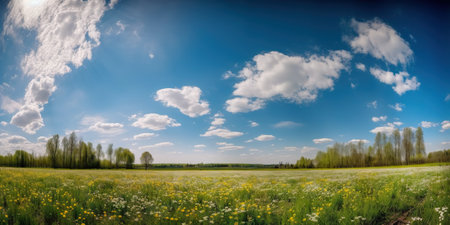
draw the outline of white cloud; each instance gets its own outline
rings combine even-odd
[[[223,115],[219,113],[214,114],[214,119],[211,123],[211,125],[209,128],[205,133],[200,135],[204,137],[217,136],[219,137],[228,139],[240,136],[244,135],[243,134],[242,132],[232,131],[229,130],[225,128],[219,128],[224,124],[225,120],[226,119],[222,118]]]
[[[100,20],[107,8],[104,1],[61,1],[53,0],[32,2],[17,0],[12,0],[8,5],[8,10],[3,27],[3,35],[9,35],[19,41],[20,30],[36,31],[37,48],[31,51],[22,58],[21,65],[22,71],[33,78],[26,89],[23,105],[11,120],[11,124],[18,126],[28,133],[32,134],[45,125],[40,114],[52,93],[56,90],[53,78],[57,75],[63,75],[82,65],[84,60],[92,59],[92,49],[100,44],[100,33],[97,29],[96,25]],[[111,1],[109,8],[113,7],[115,1]]]
[[[235,97],[235,98],[227,100],[226,103],[226,109],[227,111],[232,113],[245,112],[255,111],[260,109],[264,107],[265,105],[264,101],[260,99],[257,99],[253,100],[249,98],[239,97]]]
[[[16,135],[13,135],[6,138],[6,139],[9,144],[16,144],[25,143],[29,141],[25,138],[26,137]]]
[[[347,68],[346,65],[351,58],[351,53],[342,50],[338,51],[330,51],[329,55],[325,56],[311,55],[307,57],[297,56],[290,56],[274,51],[254,56],[253,63],[248,63],[239,73],[238,77],[244,80],[235,84],[233,94],[238,97],[227,101],[227,111],[232,112],[245,112],[258,110],[264,106],[264,102],[279,97],[295,102],[299,104],[307,102],[315,101],[320,90],[332,89],[334,85],[334,80],[338,78],[341,71]]]
[[[4,121],[1,121],[0,123],[3,127],[4,126],[8,125],[8,122]]]
[[[214,118],[214,119],[211,123],[212,126],[220,126],[224,124],[226,120],[223,118]]]
[[[370,132],[375,134],[379,132],[381,133],[392,134],[394,132],[395,128],[396,127],[392,124],[388,124],[384,126],[377,127],[371,130]]]
[[[403,123],[399,121],[397,121],[395,122],[392,123],[396,126],[400,126],[404,124]]]
[[[157,143],[152,145],[141,146],[140,145],[139,150],[147,150],[158,149],[162,149],[173,146],[174,144],[171,142],[159,142],[161,143]]]
[[[157,136],[157,134],[153,133],[139,133],[141,134],[134,135],[133,138],[135,140],[140,140],[149,139],[149,138]]]
[[[192,151],[197,152],[204,152],[204,150],[202,149],[195,149]]]
[[[364,144],[367,144],[371,142],[365,139],[353,139],[349,141],[346,143],[350,143],[357,144],[361,142]]]
[[[39,136],[37,139],[38,142],[47,142],[49,138],[50,137]]]
[[[450,121],[446,120],[442,122],[441,123],[441,129],[442,127],[441,132],[443,132],[448,129],[450,129]]]
[[[376,100],[372,102],[369,102],[367,105],[368,108],[372,108],[376,109],[377,107],[377,101]]]
[[[316,144],[320,144],[333,142],[334,140],[330,138],[321,138],[317,139],[313,139],[313,142]]]
[[[396,105],[390,105],[388,106],[394,109],[394,110],[399,111],[399,112],[403,110],[403,108],[401,108],[405,105],[398,103],[394,104]]]
[[[132,126],[141,128],[145,129],[156,130],[163,130],[167,128],[168,127],[177,127],[181,126],[181,124],[176,122],[176,120],[166,115],[162,115],[154,113],[150,113],[142,116],[134,115],[133,115],[129,118],[136,120],[132,125]]]
[[[393,28],[377,19],[365,22],[359,22],[353,19],[351,22],[352,27],[359,35],[349,42],[354,52],[360,53],[369,54],[378,59],[381,59],[394,65],[401,64],[405,64],[412,59],[413,53],[408,44]]]
[[[207,146],[203,144],[198,144],[193,146],[195,147],[193,148],[204,148]]]
[[[271,135],[263,135],[265,134],[261,135],[255,138],[254,139],[258,141],[267,141],[274,140],[275,138],[275,136]]]
[[[447,95],[444,100],[446,101],[450,101],[450,94],[447,94]]]
[[[388,116],[381,116],[379,117],[372,117],[372,120],[373,122],[386,121],[387,117]]]
[[[200,88],[192,86],[185,86],[180,89],[172,88],[167,88],[158,90],[154,100],[163,102],[165,106],[172,107],[179,109],[182,113],[191,117],[196,117],[201,116],[206,114],[210,111],[208,102],[203,100],[199,100],[202,92]]]
[[[426,121],[422,121],[420,124],[421,127],[426,128],[435,127],[439,125],[440,124],[432,122]]]
[[[356,66],[356,68],[362,71],[366,71],[366,66],[365,65],[361,63],[357,63]]]
[[[258,123],[253,121],[249,121],[250,123],[251,128],[252,127],[256,127],[260,125]]]
[[[232,131],[222,128],[215,128],[217,129],[212,129],[207,131],[203,134],[201,134],[201,136],[208,137],[213,136],[217,136],[219,137],[228,139],[233,138],[240,136],[244,135],[243,134],[242,132]]]
[[[450,141],[445,141],[447,142],[441,142],[441,145],[444,145],[442,146],[446,145],[450,145]]]
[[[0,154],[3,154],[14,153],[15,150],[19,149],[24,150],[30,153],[33,152],[39,155],[41,155],[45,153],[45,143],[43,142],[37,142],[35,143],[31,142],[26,138],[22,136],[16,135],[11,135],[7,133],[1,133],[0,136]]]
[[[117,123],[111,123],[99,122],[94,123],[96,124],[91,125],[88,129],[88,130],[97,132],[103,134],[117,134],[123,132],[123,124]]]
[[[217,142],[219,143],[215,143],[219,146],[218,149],[222,151],[220,152],[226,151],[230,151],[244,149],[244,146],[238,146],[230,143],[224,142]]]
[[[290,121],[281,121],[277,123],[273,126],[276,128],[285,128],[294,127],[301,126],[301,124],[296,122]]]
[[[408,78],[410,74],[404,71],[395,74],[389,71],[385,71],[377,68],[370,68],[370,73],[383,83],[390,85],[395,85],[391,88],[399,95],[403,95],[406,91],[415,90],[420,86],[420,82],[417,81],[416,77],[412,77],[411,79]]]
[[[149,55],[148,55],[150,59],[154,59],[155,56],[154,53],[149,53]]]
[[[353,83],[349,84],[351,85],[351,88],[355,88],[356,86],[357,85]]]
[[[30,105],[26,105],[22,106],[20,110],[12,117],[10,123],[19,127],[25,132],[31,134],[35,134],[37,130],[44,126],[43,120],[40,113],[43,110],[37,105],[32,104]]]
[[[18,102],[6,96],[1,96],[2,103],[1,104],[1,109],[9,113],[10,114],[15,112],[21,108],[21,104]]]

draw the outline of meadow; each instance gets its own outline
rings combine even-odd
[[[167,170],[80,170],[0,168],[0,224],[195,224],[388,224],[450,224],[450,217],[448,209],[450,202],[450,166],[425,166],[419,167],[386,168],[273,170]]]

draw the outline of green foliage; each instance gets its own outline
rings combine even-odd
[[[277,170],[241,171],[156,171],[150,173],[134,170],[123,171],[105,170],[64,170],[0,168],[0,225],[7,224],[158,224],[324,224],[388,224],[404,213],[409,212],[406,220],[411,224],[450,224],[450,216],[447,211],[440,219],[440,213],[450,202],[449,166],[422,167],[325,170],[310,170],[306,173],[290,170],[281,172]]]

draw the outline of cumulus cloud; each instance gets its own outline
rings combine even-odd
[[[87,129],[90,131],[94,131],[103,134],[117,134],[123,132],[123,124],[117,123],[110,123],[100,122],[96,122],[96,123],[92,125]]]
[[[394,110],[399,111],[399,112],[403,110],[403,108],[401,108],[405,105],[398,103],[394,104],[396,105],[390,105],[388,106],[394,109]]]
[[[392,124],[396,125],[394,126],[399,126],[403,125],[403,123],[399,121],[394,122]]]
[[[379,117],[372,117],[372,120],[373,122],[386,121],[387,117],[388,116],[381,116]]]
[[[364,144],[367,144],[371,142],[366,139],[353,139],[349,141],[346,143],[350,143],[357,144],[361,142]]]
[[[301,124],[296,122],[290,121],[281,121],[277,123],[273,126],[276,128],[289,128],[294,127],[301,126]]]
[[[224,124],[226,120],[223,118],[214,118],[214,119],[211,123],[212,126],[220,126]]]
[[[158,143],[151,145],[140,146],[139,149],[140,150],[147,150],[158,149],[162,149],[170,147],[174,145],[172,142],[162,142]]]
[[[420,86],[420,82],[418,82],[416,77],[412,77],[411,79],[407,78],[409,77],[409,73],[405,72],[405,71],[394,74],[393,72],[387,71],[382,70],[377,68],[370,68],[370,73],[383,83],[390,85],[393,85],[393,90],[399,95],[403,95],[406,91],[415,90]]]
[[[313,139],[313,142],[316,144],[320,144],[333,142],[334,140],[330,138],[321,138],[317,139]]]
[[[26,138],[22,136],[16,135],[11,135],[7,133],[1,133],[0,136],[0,154],[3,154],[14,153],[15,150],[19,149],[24,150],[30,153],[33,152],[40,155],[45,153],[45,142],[37,142],[35,143],[31,142]]]
[[[420,124],[421,127],[425,128],[429,128],[438,126],[440,124],[428,121],[422,121]]]
[[[206,131],[205,133],[200,136],[202,136],[206,137],[215,136],[228,139],[238,137],[243,135],[243,133],[241,132],[235,131],[231,131],[227,129],[221,128],[216,128],[218,129],[214,129]]]
[[[156,130],[163,130],[167,128],[168,127],[177,127],[181,126],[181,124],[176,122],[176,120],[166,115],[162,115],[154,113],[150,113],[142,116],[134,115],[133,115],[129,118],[137,121],[132,123],[132,126],[145,129]]]
[[[39,136],[37,139],[38,142],[47,142],[49,138],[50,137]]]
[[[263,135],[265,134],[261,135],[255,138],[255,140],[260,141],[267,141],[274,140],[275,138],[275,136],[271,135]]]
[[[413,51],[410,48],[408,43],[391,27],[378,19],[371,20],[366,22],[359,22],[353,19],[351,22],[351,27],[357,32],[358,36],[357,36],[349,42],[354,52],[358,53],[369,54],[377,59],[381,59],[394,65],[405,64],[411,60],[413,55]]]
[[[14,136],[10,136],[6,138],[7,142],[10,144],[16,144],[25,143],[29,141],[25,138],[26,137],[16,135],[12,135]]]
[[[441,123],[441,129],[442,127],[441,132],[443,132],[448,129],[450,129],[450,121],[446,120],[442,122]]]
[[[21,62],[21,70],[32,78],[25,91],[24,103],[11,120],[11,124],[18,126],[28,133],[33,134],[44,125],[40,112],[41,113],[50,96],[57,89],[53,79],[57,75],[63,75],[78,67],[82,65],[84,60],[92,59],[92,49],[100,44],[100,33],[97,29],[96,25],[100,20],[106,10],[114,6],[114,1],[110,2],[109,7],[106,6],[104,1],[64,1],[52,0],[35,2],[16,0],[12,0],[8,5],[8,9],[3,27],[3,35],[10,35],[19,41],[19,30],[36,31],[37,48],[25,55]]]
[[[387,123],[386,125],[377,127],[371,130],[370,132],[376,134],[379,132],[381,133],[392,134],[394,131],[396,129],[394,124],[392,123]]]
[[[157,136],[155,133],[141,133],[133,136],[133,140],[140,140],[149,139],[149,138]]]
[[[22,105],[18,102],[6,96],[1,96],[2,103],[1,104],[1,109],[9,113],[10,114],[15,112],[19,110],[21,106]]]
[[[218,113],[214,115],[214,119],[211,123],[211,125],[205,133],[200,135],[200,136],[207,137],[215,136],[228,139],[233,138],[240,136],[244,135],[243,134],[242,132],[235,131],[231,131],[225,128],[220,127],[225,123],[225,119],[223,117],[222,119],[222,114]]]
[[[0,123],[3,127],[4,126],[8,125],[8,122],[4,121],[1,121]]]
[[[10,123],[19,127],[25,132],[31,134],[35,134],[37,130],[44,126],[43,120],[40,113],[43,109],[37,105],[33,104],[29,104],[31,105],[26,105],[22,106],[20,110],[12,117]]]
[[[226,103],[226,109],[227,111],[232,113],[245,112],[255,111],[260,109],[264,107],[265,104],[263,100],[259,99],[255,99],[253,100],[249,98],[241,97],[235,97],[235,98],[227,100]]]
[[[346,65],[351,58],[351,53],[341,50],[339,51],[332,51],[326,56],[311,55],[306,57],[298,56],[289,56],[279,52],[274,51],[257,55],[253,57],[253,63],[249,63],[240,71],[238,75],[243,81],[235,84],[233,94],[238,97],[231,99],[226,102],[226,110],[233,113],[253,111],[263,108],[266,101],[279,97],[295,102],[299,104],[307,102],[315,101],[320,90],[332,89],[334,85],[334,80],[338,78],[341,71],[347,68]]]
[[[158,90],[155,97],[155,101],[161,101],[165,106],[172,107],[179,109],[181,113],[182,113],[190,117],[196,117],[201,116],[206,114],[210,111],[208,102],[203,100],[199,100],[202,92],[200,88],[192,86],[185,86],[180,89],[172,88],[167,88]]]
[[[260,125],[258,123],[253,121],[249,121],[250,123],[251,128],[252,127],[256,127]]]
[[[356,68],[362,71],[366,71],[366,66],[365,65],[361,63],[357,63],[356,66]]]

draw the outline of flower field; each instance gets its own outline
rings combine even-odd
[[[450,166],[424,167],[349,169],[323,170],[299,170],[197,171],[175,170],[168,171],[116,170],[65,170],[0,168],[0,224],[388,224],[396,220],[400,224],[450,224],[448,207],[450,203]]]

